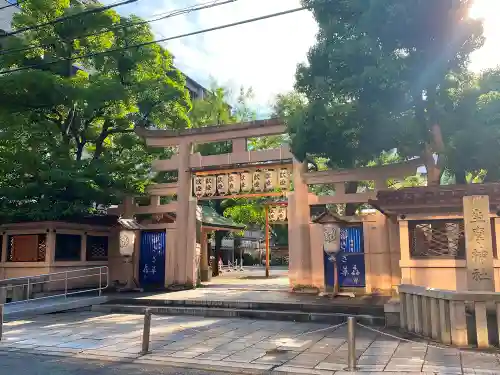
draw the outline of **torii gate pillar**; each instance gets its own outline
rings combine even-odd
[[[306,171],[307,163],[301,163],[294,159],[293,164],[293,183],[294,191],[288,194],[288,210],[289,260],[289,276],[291,285],[310,285],[312,282],[312,265],[310,246],[310,230],[309,226],[310,214],[310,210],[308,200],[308,186],[305,182],[302,173]]]

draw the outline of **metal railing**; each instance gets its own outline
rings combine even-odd
[[[95,267],[44,274],[0,280],[0,304],[4,303],[9,305],[29,301],[46,299],[60,297],[64,296],[66,298],[69,296],[97,291],[100,297],[103,290],[109,286],[109,271],[108,266]],[[76,290],[68,289],[76,286],[71,285],[72,280],[83,279],[91,280],[88,284],[95,283],[96,287],[90,287]],[[7,295],[7,291],[12,291],[13,295],[16,288],[22,288],[21,292],[26,295],[26,298],[9,302],[5,302]],[[60,283],[61,289],[56,285],[55,290],[61,292],[59,293],[34,298],[30,298],[32,293],[49,293],[53,291],[43,286],[55,283]],[[64,292],[62,292],[62,283],[64,283]],[[78,273],[85,273],[79,276]],[[92,278],[96,279],[92,283]],[[23,292],[26,287],[26,293]]]
[[[231,261],[230,262],[229,260],[227,265],[221,264],[219,264],[219,272],[224,272],[239,271],[243,271],[243,263],[242,259],[239,265],[237,258],[233,264]]]

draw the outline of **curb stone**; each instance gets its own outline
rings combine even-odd
[[[288,366],[284,365],[279,367],[272,371],[272,375],[330,375],[334,374],[334,371],[321,370],[315,369],[304,368],[293,366]]]
[[[126,314],[143,315],[147,307],[154,315],[181,316],[190,316],[220,318],[241,318],[262,320],[279,321],[310,322],[330,324],[339,324],[347,321],[348,314],[340,313],[319,313],[288,310],[281,311],[273,310],[234,309],[215,307],[204,307],[160,306],[120,305],[106,304],[108,305],[97,305],[92,307],[92,311],[97,312],[111,314]],[[357,318],[362,324],[382,326],[386,323],[384,317],[359,314]]]
[[[157,364],[161,363],[169,366],[176,367],[202,370],[209,371],[227,372],[233,374],[237,371],[242,374],[255,375],[265,375],[272,374],[271,370],[273,366],[267,365],[261,365],[237,362],[225,362],[206,360],[187,359],[164,357],[155,356],[159,359],[149,358],[145,358],[146,356],[133,361],[134,363],[149,364]]]

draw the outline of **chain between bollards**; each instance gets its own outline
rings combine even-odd
[[[356,321],[355,317],[348,317],[347,322],[347,331],[348,353],[348,366],[347,371],[355,371],[356,367],[356,343],[355,345],[356,337]]]
[[[143,331],[142,344],[142,348],[141,355],[145,355],[149,353],[150,336],[151,322],[151,311],[150,309],[146,309],[144,315],[144,324]]]

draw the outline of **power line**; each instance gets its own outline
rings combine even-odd
[[[182,12],[180,11],[175,11],[165,12],[158,14],[153,15],[150,17],[155,17],[162,16],[166,14],[170,17],[173,17],[178,15],[187,14],[191,12],[203,9],[210,8],[238,1],[239,0],[230,0],[224,1],[216,0],[212,0],[212,1],[204,3],[195,4],[184,8]],[[156,34],[165,39],[165,36],[157,30],[155,30]],[[156,22],[156,19],[151,19],[146,21],[149,23]],[[161,18],[157,20],[164,19]]]
[[[161,13],[156,15],[157,18],[135,22],[125,25],[118,25],[93,33],[76,36],[73,38],[76,39],[100,35],[108,32],[125,28],[147,24],[184,14],[190,13],[196,11],[215,7],[231,3],[238,0],[227,0],[222,2],[214,1],[179,9]],[[0,56],[16,52],[28,51],[39,48],[49,47],[53,45],[49,42],[48,44],[30,45],[25,47],[2,50],[1,49]],[[58,38],[59,42],[64,40]]]
[[[66,20],[75,18],[84,15],[98,13],[120,6],[136,2],[139,0],[126,0],[121,2],[120,2],[101,7],[87,9],[81,12],[61,17],[57,18],[53,20],[31,26],[22,28],[2,35],[0,35],[0,38],[3,38],[19,34],[28,31],[37,29],[46,26],[52,25]]]
[[[19,6],[19,4],[21,4],[27,0],[18,0],[17,2],[13,3],[9,3],[8,5],[0,7],[0,11],[1,10],[11,7],[15,6]]]
[[[310,7],[301,7],[270,14],[245,20],[201,30],[179,35],[133,45],[125,47],[112,49],[100,52],[91,53],[68,58],[62,58],[55,60],[18,68],[8,70],[4,71],[0,71],[1,76],[5,74],[39,67],[39,66],[50,65],[60,62],[69,61],[92,57],[115,52],[119,52],[134,48],[138,48],[154,44],[196,35],[204,33],[228,28],[267,19],[289,14],[308,9]]]

